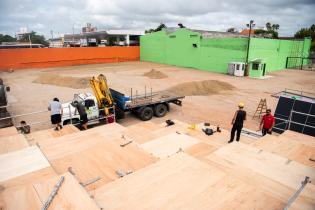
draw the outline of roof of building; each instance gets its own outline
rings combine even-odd
[[[245,35],[247,35],[248,37],[249,33],[250,30],[248,29],[243,29],[240,33],[240,34]],[[252,34],[256,33],[255,32],[255,29],[251,29],[251,33]]]
[[[244,35],[239,33],[224,32],[216,31],[201,30],[186,28],[186,29],[191,31],[200,33],[203,38],[216,38],[229,37],[233,38],[242,37],[248,37]],[[164,31],[168,34],[173,33],[179,29],[181,28],[175,27],[169,27],[164,29]]]

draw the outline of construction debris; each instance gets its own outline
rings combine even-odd
[[[88,182],[82,183],[80,181],[80,184],[84,187],[85,187],[98,181],[102,178],[100,177],[96,177],[96,178],[86,181]]]
[[[54,187],[47,200],[44,204],[42,208],[40,209],[43,210],[47,210],[54,198],[57,194],[59,189],[64,181],[65,177],[63,176],[61,176],[61,177]]]
[[[122,137],[121,137],[123,141],[120,145],[122,147],[123,147],[133,142],[132,140],[127,140],[123,134]]]
[[[289,210],[289,209],[295,200],[296,200],[303,190],[308,183],[311,183],[310,178],[306,176],[304,180],[301,182],[301,186],[293,196],[288,200],[287,204],[284,209],[285,210]]]
[[[127,175],[132,173],[132,171],[125,171],[121,169],[116,171],[115,170],[116,174],[120,177],[118,178],[121,178]]]

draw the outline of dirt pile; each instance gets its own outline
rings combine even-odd
[[[68,87],[76,89],[81,89],[88,88],[89,86],[89,79],[91,78],[86,78],[63,76],[58,75],[56,74],[47,73],[40,75],[38,78],[33,81],[33,83],[46,84],[54,85],[59,86]]]
[[[224,91],[232,90],[236,88],[235,87],[225,82],[214,80],[206,80],[204,81],[198,81],[182,83],[167,89],[167,91],[169,91],[179,95],[191,96],[200,95],[212,95],[220,93]]]
[[[160,71],[158,71],[154,69],[151,70],[151,71],[144,74],[142,75],[145,76],[151,79],[160,79],[167,78],[168,76]]]

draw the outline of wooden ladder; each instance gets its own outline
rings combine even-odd
[[[267,103],[266,99],[261,99],[255,112],[253,116],[253,120],[256,116],[259,118],[260,118],[262,114],[266,113],[267,107]]]

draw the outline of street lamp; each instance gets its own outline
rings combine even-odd
[[[246,27],[249,27],[249,31],[248,38],[247,47],[246,62],[246,70],[245,75],[248,76],[249,72],[249,63],[248,65],[249,53],[250,41],[252,29],[255,25],[254,20],[250,20],[250,23],[246,25],[248,26]]]
[[[30,48],[32,48],[31,34],[29,32],[28,36]]]

